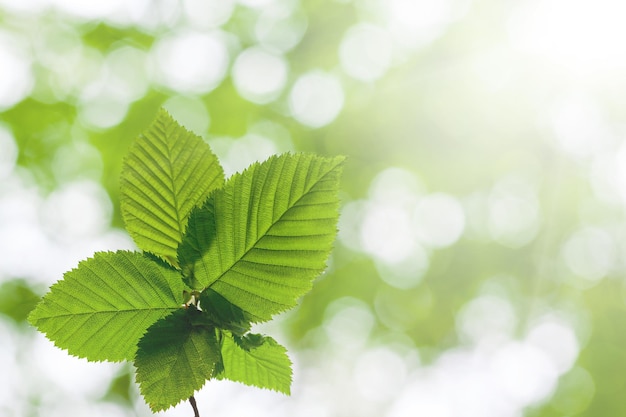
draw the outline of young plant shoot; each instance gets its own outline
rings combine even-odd
[[[285,348],[270,337],[251,333],[251,324],[268,321],[275,315],[295,306],[299,298],[311,289],[313,279],[323,271],[335,237],[338,214],[338,187],[344,157],[325,158],[308,154],[282,154],[257,163],[225,180],[222,168],[206,142],[181,126],[162,109],[153,124],[132,145],[124,162],[121,177],[121,212],[128,232],[141,251],[98,252],[64,275],[63,279],[54,284],[29,316],[29,321],[59,347],[78,357],[94,361],[132,361],[136,369],[136,380],[143,398],[155,413],[189,398],[197,416],[194,395],[209,379],[226,379],[289,394],[292,377],[291,364]]]

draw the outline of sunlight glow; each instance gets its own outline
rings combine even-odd
[[[592,156],[608,149],[610,144],[616,140],[606,116],[598,105],[589,99],[583,97],[575,96],[564,100],[556,106],[552,120],[553,128],[559,147],[572,156],[582,159]]]
[[[514,46],[560,66],[566,73],[578,76],[587,76],[607,71],[621,72],[626,66],[626,45],[623,41],[626,37],[626,26],[623,22],[623,18],[626,13],[626,4],[619,0],[601,0],[593,2],[582,0],[535,0],[527,2],[522,2],[509,23],[510,38]]]
[[[392,43],[389,34],[384,30],[374,25],[366,23],[360,23],[348,29],[341,42],[339,49],[339,56],[342,67],[347,74],[356,79],[367,82],[373,81],[381,77],[385,74],[391,63],[392,55]]]
[[[403,46],[412,47],[421,47],[433,41],[444,32],[451,20],[452,14],[452,6],[450,0],[429,1],[421,0],[392,0],[383,3],[388,7],[388,27],[393,34],[396,42]]]

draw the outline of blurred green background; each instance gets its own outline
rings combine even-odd
[[[137,392],[129,365],[93,363],[70,357],[24,323],[26,315],[49,286],[94,251],[133,248],[120,218],[118,181],[122,160],[130,145],[163,105],[183,124],[206,139],[223,162],[227,176],[275,153],[298,150],[349,156],[342,183],[342,209],[337,242],[327,270],[298,308],[257,329],[271,334],[288,347],[296,368],[291,398],[227,382],[209,382],[197,397],[202,416],[429,417],[626,416],[626,289],[626,223],[623,215],[626,202],[626,45],[625,6],[617,0],[515,0],[145,0],[94,2],[75,0],[0,0],[0,390],[0,416],[151,416]],[[163,415],[189,416],[192,408],[183,403]]]

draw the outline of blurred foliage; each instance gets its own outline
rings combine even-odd
[[[117,402],[129,407],[132,405],[137,396],[135,390],[132,389],[134,382],[133,378],[134,373],[130,365],[128,365],[121,370],[114,378],[111,382],[106,393],[102,399],[105,401]]]
[[[35,293],[27,281],[20,279],[17,279],[3,282],[0,286],[0,314],[4,315],[18,324],[25,324],[28,315],[40,299],[39,295]]]
[[[621,16],[618,2],[606,1],[601,8],[578,1],[568,4],[556,0],[501,3],[493,0],[442,1],[445,19],[422,4],[411,10],[409,1],[245,1],[239,2],[223,22],[202,24],[215,16],[189,14],[180,7],[157,2],[136,21],[69,11],[58,5],[55,13],[21,11],[4,0],[0,9],[1,30],[21,40],[32,70],[32,87],[17,103],[1,104],[0,123],[9,128],[19,148],[16,173],[34,181],[45,197],[72,180],[96,179],[108,193],[114,209],[110,226],[121,229],[118,180],[122,159],[134,137],[153,119],[157,109],[173,98],[196,104],[169,109],[182,121],[186,114],[205,129],[199,132],[223,159],[263,158],[266,141],[247,141],[261,123],[271,123],[265,134],[277,151],[295,150],[349,156],[342,183],[344,207],[355,209],[340,224],[340,236],[327,273],[321,277],[295,313],[284,316],[285,337],[303,352],[332,344],[333,307],[357,304],[364,317],[374,317],[368,343],[385,345],[400,334],[419,355],[423,367],[435,367],[447,352],[474,352],[473,347],[488,345],[472,338],[471,309],[486,296],[503,300],[512,313],[510,340],[522,341],[540,320],[557,317],[576,336],[574,362],[561,369],[544,396],[516,397],[524,414],[533,417],[572,415],[589,416],[626,415],[622,396],[626,387],[626,340],[621,325],[626,321],[625,292],[624,154],[625,92],[623,30],[611,16]],[[228,56],[224,74],[213,87],[201,86],[196,90],[160,74],[157,49],[166,38],[186,31],[221,36]],[[395,213],[414,215],[414,205],[435,194],[446,194],[463,209],[463,232],[446,244],[428,244],[432,236],[405,241],[416,246],[406,259],[426,259],[398,285],[392,273],[394,258],[384,251],[407,238]],[[287,74],[274,99],[249,100],[235,77],[236,60],[245,49],[257,45],[286,60]],[[303,75],[315,70],[339,81],[344,98],[337,116],[315,127],[298,115],[293,91]],[[339,53],[347,31],[359,23],[371,24],[391,34],[387,48],[364,47],[372,54],[370,69],[387,59],[377,51],[391,50],[388,65],[370,80],[359,79]],[[113,88],[103,69],[106,57],[126,45],[144,53],[146,90],[113,103],[99,102]],[[8,276],[0,289],[0,311],[20,322],[32,304],[34,291],[27,281]],[[409,174],[407,181],[376,189],[375,182],[392,167]],[[430,216],[426,226],[446,231],[452,220]],[[497,309],[486,312],[483,328],[505,315]],[[93,162],[78,144],[96,148],[101,159]],[[75,66],[68,69],[46,57],[46,50]],[[288,29],[271,37],[262,30],[279,27]],[[391,7],[398,4],[407,10],[389,18]],[[111,115],[111,123],[94,118],[92,114]],[[78,41],[64,46],[61,35]],[[0,201],[10,193],[0,185]],[[433,18],[411,20],[412,14]],[[187,83],[199,76],[191,70]],[[59,159],[61,148],[70,156]],[[90,92],[98,82],[105,86]],[[564,12],[552,16],[546,10]]]

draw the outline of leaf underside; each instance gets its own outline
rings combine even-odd
[[[292,376],[291,363],[285,348],[270,337],[257,335],[249,335],[242,338],[225,334],[222,347],[223,369],[217,375],[217,379],[227,379],[245,384],[277,391],[289,395]]]
[[[242,310],[255,321],[269,320],[273,315],[295,306],[297,299],[311,289],[312,281],[323,270],[335,236],[338,213],[338,184],[344,157],[324,158],[306,154],[285,154],[273,157],[260,164],[254,164],[243,173],[234,175],[223,188],[212,193],[203,206],[195,209],[189,219],[189,227],[178,252],[181,267],[192,279],[198,289],[209,287]]]
[[[190,397],[196,390],[200,389],[213,374],[216,364],[220,359],[220,355],[215,328],[204,326],[196,326],[192,324],[193,316],[202,314],[194,309],[181,309],[162,319],[149,328],[145,335],[139,342],[135,360],[137,371],[136,380],[139,384],[141,393],[153,412],[164,410]]]
[[[68,350],[69,354],[95,361],[107,360],[112,361],[133,360],[137,343],[148,327],[161,318],[181,308],[183,286],[178,271],[160,265],[140,253],[125,251],[112,252],[98,252],[93,257],[79,263],[77,268],[65,273],[64,279],[54,284],[29,316],[30,323],[34,325],[59,347]]]
[[[204,141],[178,124],[165,110],[161,110],[151,127],[133,143],[124,162],[120,181],[121,201],[121,211],[127,230],[139,248],[159,256],[177,267],[176,252],[186,227],[188,217],[194,206],[203,202],[211,191],[222,186],[224,181],[223,171],[216,157]]]

